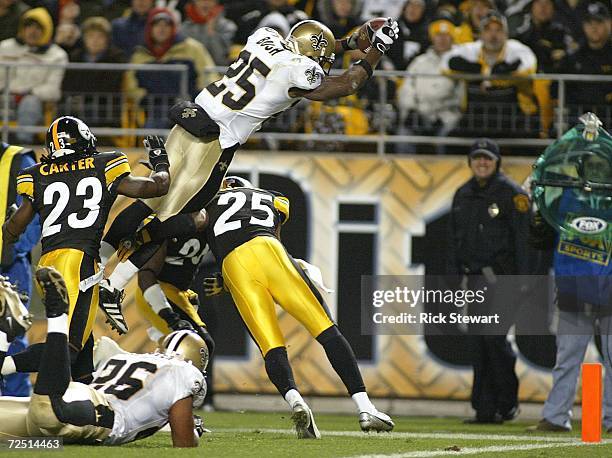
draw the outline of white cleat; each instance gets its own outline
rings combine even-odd
[[[359,423],[362,431],[367,432],[388,432],[392,431],[395,425],[393,421],[387,414],[377,411],[373,413],[367,412],[361,412],[359,415]]]
[[[300,402],[298,402],[292,407],[293,413],[291,417],[297,433],[298,439],[320,439],[321,435],[315,423],[311,409],[307,405]]]

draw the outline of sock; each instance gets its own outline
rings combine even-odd
[[[358,412],[360,413],[362,412],[375,413],[377,410],[373,404],[370,400],[366,392],[362,391],[354,394],[351,396],[357,407]]]
[[[136,200],[122,211],[115,217],[111,226],[104,237],[104,242],[114,247],[118,247],[121,240],[136,232],[141,222],[152,213],[154,213],[143,201]]]
[[[2,371],[4,376],[5,367],[7,369],[7,364],[11,361],[10,373],[19,372],[37,372],[41,361],[44,348],[44,343],[38,343],[29,346],[23,351],[15,354],[5,360],[5,363]]]
[[[101,271],[107,263],[110,257],[115,253],[116,249],[110,243],[103,241],[102,240],[99,251],[99,255],[101,262],[100,261],[101,267]]]
[[[9,357],[5,357],[4,362],[3,362],[1,371],[0,371],[2,376],[10,375],[16,373],[17,371],[14,360],[15,359],[11,356],[7,356]]]
[[[290,389],[284,396],[284,398],[292,409],[294,405],[299,402],[305,404],[305,403],[300,393],[295,389]]]
[[[112,274],[109,276],[108,281],[111,287],[120,290],[124,289],[127,284],[132,277],[137,273],[139,269],[129,260],[118,264],[115,268]]]
[[[41,395],[57,395],[62,396],[65,392],[70,382],[71,378],[70,366],[71,362],[68,346],[67,334],[59,332],[48,332],[39,369],[36,383],[34,389],[35,393]]]
[[[162,246],[163,242],[156,241],[152,241],[144,244],[129,257],[128,261],[140,269],[151,259]]]
[[[47,319],[48,326],[47,333],[59,333],[67,335],[68,333],[68,314],[63,314],[59,316]]]
[[[157,315],[163,309],[167,308],[171,310],[171,307],[160,285],[156,283],[145,290],[143,294],[143,297],[155,312]]]
[[[281,395],[284,397],[287,392],[292,389],[296,390],[297,388],[293,376],[292,370],[288,360],[287,352],[285,347],[277,347],[268,351],[264,358],[266,371],[270,380],[275,386]]]
[[[351,396],[356,393],[361,392],[365,392],[365,386],[353,351],[349,344],[336,326],[332,326],[324,331],[316,338],[323,347],[330,362],[333,368],[340,378]]]

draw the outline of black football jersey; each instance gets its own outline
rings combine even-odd
[[[66,156],[47,162],[39,163],[24,170],[17,176],[17,192],[32,201],[35,211],[39,212],[42,228],[41,241],[43,254],[61,248],[71,248],[80,250],[93,257],[97,257],[100,243],[110,209],[116,197],[116,187],[120,178],[130,173],[130,166],[127,158],[122,152],[97,153],[92,156]]]
[[[261,189],[243,188],[231,188],[219,192],[210,204],[206,207],[209,217],[209,224],[206,232],[211,249],[217,261],[220,265],[225,257],[234,249],[246,242],[258,236],[269,236],[276,237],[277,228],[289,218],[289,203],[288,199],[275,193]]]
[[[167,241],[167,248],[165,261],[161,271],[158,276],[158,280],[168,283],[183,291],[188,290],[192,281],[203,258],[210,250],[207,243],[207,236],[205,231],[201,231],[190,236],[177,238],[169,238]]]

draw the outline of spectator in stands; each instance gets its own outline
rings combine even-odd
[[[428,27],[429,19],[426,14],[426,6],[424,0],[407,0],[404,4],[401,17],[398,22],[400,29],[400,35],[387,54],[393,63],[395,69],[405,69],[415,57],[422,53],[426,50],[429,43],[428,34]]]
[[[81,38],[81,30],[79,26],[80,8],[79,3],[72,1],[68,1],[61,5],[58,16],[58,24],[56,28],[55,43],[62,47],[68,54],[74,49],[82,45]]]
[[[68,57],[65,51],[52,42],[53,34],[53,25],[51,17],[45,8],[40,7],[26,11],[20,19],[17,38],[6,39],[0,42],[0,62],[63,64],[68,62]],[[15,67],[11,69],[8,85],[17,109],[17,122],[22,125],[41,125],[43,118],[43,103],[58,101],[61,96],[61,85],[65,70],[61,68],[40,67],[34,70],[27,67]],[[18,141],[23,144],[31,144],[34,138],[32,134],[20,131],[16,136]],[[0,86],[6,84],[4,72],[0,77]]]
[[[234,42],[240,44],[245,44],[248,37],[253,31],[260,27],[269,26],[283,30],[287,28],[286,32],[296,23],[308,18],[305,12],[291,5],[288,0],[258,0],[252,9],[248,9],[240,15],[237,21],[238,30]],[[270,15],[273,18],[265,18]]]
[[[480,37],[481,25],[482,19],[486,17],[489,13],[495,9],[495,4],[493,0],[469,0],[464,22],[456,29],[456,43],[466,43],[475,41]]]
[[[445,78],[417,77],[406,78],[398,94],[398,105],[400,109],[400,133],[405,134],[447,136],[457,125],[461,117],[460,105],[463,92],[461,85],[458,81]],[[432,44],[427,52],[416,57],[407,69],[409,75],[428,74],[441,74],[441,63],[443,54],[449,51],[453,45],[454,25],[445,18],[431,23],[429,27],[429,34]],[[415,152],[412,145],[403,145],[397,152],[411,153]],[[444,153],[444,147],[440,144],[437,148],[437,153]]]
[[[582,25],[586,41],[572,57],[568,58],[567,73],[605,75],[612,75],[612,43],[611,32],[612,26],[609,9],[602,3],[596,3],[588,7],[588,14],[584,17]],[[592,111],[604,116],[606,112],[610,114],[609,108],[612,103],[612,85],[608,82],[592,82],[583,81],[566,84],[567,102],[571,104],[570,113],[576,118],[586,111]]]
[[[10,38],[13,38],[17,35],[19,19],[24,12],[29,8],[27,4],[19,0],[0,0],[0,41]]]
[[[472,73],[486,75],[501,75],[526,76],[535,73],[537,66],[536,56],[528,47],[514,39],[508,39],[506,19],[498,12],[493,11],[482,20],[480,28],[482,32],[481,40],[456,46],[444,56],[442,66],[444,72]],[[534,100],[532,82],[528,80],[510,80],[496,79],[483,81],[470,81],[467,85],[467,94],[468,110],[473,117],[482,116],[473,127],[480,129],[495,128],[496,125],[503,125],[499,133],[510,134],[505,116],[515,118],[516,114],[514,108],[518,104],[523,114],[534,115],[537,111],[537,106]],[[487,125],[486,122],[491,122],[491,126]]]
[[[227,65],[228,61],[229,50],[237,28],[235,24],[224,16],[224,6],[220,5],[218,0],[192,0],[185,6],[185,20],[182,25],[182,31],[184,35],[192,38],[202,43],[209,52],[217,65]]]
[[[553,20],[555,9],[554,0],[533,0],[530,6],[530,14],[524,16],[524,22],[517,30],[517,39],[529,47],[536,54],[539,73],[563,73],[562,68],[569,51],[575,44],[563,25]],[[533,84],[540,109],[540,136],[547,139],[551,134],[550,129],[552,125],[553,111],[553,104],[551,98],[551,80],[536,80]]]
[[[131,8],[126,16],[112,20],[112,40],[113,44],[121,49],[130,58],[136,46],[144,44],[144,37],[148,14],[154,6],[154,0],[132,0],[131,4]]]
[[[358,4],[357,0],[320,0],[317,5],[317,10],[320,20],[329,27],[337,38],[343,37],[349,34],[355,27],[360,26],[362,22],[358,16]]]
[[[563,24],[572,36],[576,42],[580,44],[584,43],[585,38],[582,26],[583,21],[588,12],[589,6],[595,2],[592,0],[556,0],[556,5],[555,20]]]
[[[363,3],[361,19],[364,21],[377,17],[391,17],[396,18],[400,17],[405,1],[406,0],[364,0]]]
[[[179,32],[176,17],[166,8],[154,8],[149,14],[146,25],[145,38],[145,46],[138,46],[132,55],[131,62],[137,64],[151,63],[160,64],[185,64],[189,67],[188,92],[184,96],[193,98],[207,84],[217,78],[215,75],[205,71],[208,67],[214,67],[214,61],[208,52],[201,43],[191,38],[185,37]],[[157,128],[169,127],[169,121],[167,115],[168,109],[176,102],[176,96],[180,95],[180,74],[176,72],[129,71],[127,75],[127,89],[135,99],[140,101],[142,106],[146,109],[146,127]]]
[[[121,17],[130,7],[130,0],[79,0],[79,2],[81,13],[81,18],[84,20],[90,17],[102,16],[111,21],[116,18]]]
[[[115,126],[119,124],[121,113],[121,94],[124,71],[98,70],[88,70],[68,69],[63,82],[64,100],[66,104],[66,112],[77,113],[80,118],[87,119],[89,125]],[[111,44],[111,23],[103,17],[90,17],[84,21],[82,26],[83,40],[83,46],[75,49],[69,55],[70,62],[89,63],[126,63],[125,54],[118,48]]]

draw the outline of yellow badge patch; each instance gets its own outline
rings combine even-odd
[[[522,213],[526,213],[529,209],[529,199],[526,195],[522,194],[518,194],[513,197],[513,199],[514,205],[517,211]]]

